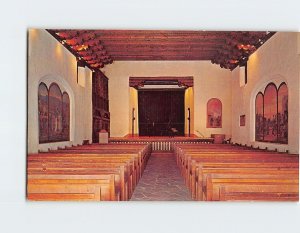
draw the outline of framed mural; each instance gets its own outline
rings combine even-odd
[[[245,122],[246,118],[245,120],[245,115],[240,115],[240,126],[245,126]]]
[[[259,92],[256,97],[255,106],[255,140],[258,141],[263,141],[263,107],[263,103],[264,99],[263,98],[263,94],[260,92]]]
[[[62,140],[62,94],[60,89],[58,85],[54,83],[53,82],[50,86],[49,91],[49,141],[58,141]]]
[[[56,83],[52,83],[48,89],[46,83],[40,83],[38,91],[38,103],[39,125],[39,143],[55,142],[60,141],[68,141],[70,137],[70,101],[69,96],[67,92],[62,93],[60,87]]]
[[[278,143],[287,144],[288,142],[288,89],[286,83],[283,82],[279,85],[278,90],[274,83],[269,83],[266,87],[264,93],[259,92],[256,97],[255,108],[256,115],[255,132],[255,137],[256,141],[261,141]]]
[[[45,83],[40,83],[38,91],[38,104],[39,124],[39,143],[43,143],[48,141],[48,89]]]
[[[280,143],[284,143],[284,144],[288,143],[288,89],[286,84],[284,83],[283,83],[279,86],[278,93],[278,112],[277,116],[278,126],[278,142]]]
[[[69,125],[70,119],[70,102],[68,93],[64,92],[62,96],[62,115],[63,113],[62,122],[62,140],[67,141],[69,140],[69,133],[70,129]]]
[[[211,98],[207,103],[207,128],[222,128],[222,104],[220,100],[216,98]]]
[[[269,142],[276,142],[277,140],[277,89],[274,83],[271,83],[267,85],[267,86],[264,93],[264,141]]]

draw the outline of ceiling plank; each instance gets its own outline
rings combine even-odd
[[[83,59],[88,64],[102,64],[100,65],[111,63],[115,60],[139,60],[209,60],[213,63],[219,64],[221,68],[233,69],[239,65],[243,65],[251,54],[269,39],[276,32],[254,31],[180,31],[156,30],[69,30],[53,29],[48,31],[52,35],[74,54],[79,59]]]

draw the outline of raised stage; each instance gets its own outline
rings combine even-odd
[[[159,136],[133,136],[117,137],[113,137],[109,138],[109,143],[138,143],[136,144],[151,143],[152,145],[152,150],[157,151],[172,151],[173,149],[173,145],[178,143],[189,144],[210,144],[214,142],[214,138],[210,138],[198,137],[194,135],[190,137],[186,136],[165,137]]]

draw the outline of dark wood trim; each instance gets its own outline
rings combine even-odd
[[[139,87],[143,87],[147,82],[152,85],[177,85],[180,87],[184,87],[188,88],[189,87],[193,87],[193,76],[179,76],[181,77],[173,76],[160,76],[156,77],[129,77],[129,86],[138,89]]]
[[[57,35],[56,34],[56,33],[50,30],[46,29],[46,31],[54,37],[57,41],[61,43],[63,47],[64,47],[73,55],[78,59],[80,57],[82,57],[74,51],[69,45],[65,43],[63,45],[62,42],[63,40]],[[83,61],[81,62],[91,70],[95,70],[95,68],[93,68],[85,61]],[[78,65],[77,67],[77,84],[78,82]]]
[[[132,136],[134,136],[134,128],[135,116],[134,111],[135,113],[135,108],[133,108],[132,111]]]
[[[188,107],[188,119],[187,117],[188,121],[188,135],[190,138],[191,133],[190,135],[190,127],[191,129],[190,124],[190,119],[191,121],[190,116],[190,107]]]

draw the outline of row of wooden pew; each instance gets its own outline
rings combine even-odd
[[[258,150],[229,145],[199,144],[176,144],[174,148],[177,163],[188,187],[190,189],[193,199],[203,201],[242,201],[246,200],[275,201],[299,201],[299,155]]]
[[[44,153],[30,154],[27,157],[27,200],[47,200],[52,201],[73,200],[112,201],[116,201],[120,200],[124,201],[129,200],[143,172],[151,153],[151,144],[93,144],[89,145],[74,146]]]

